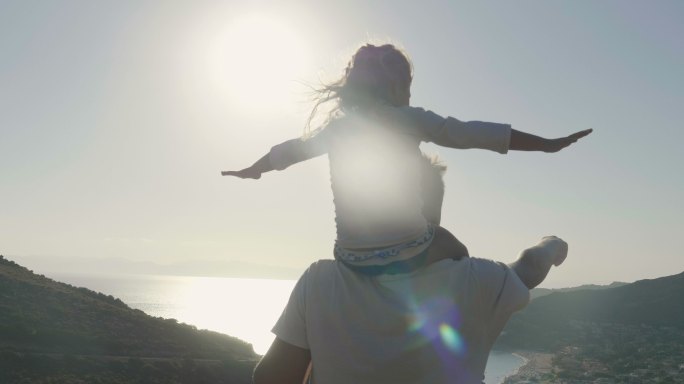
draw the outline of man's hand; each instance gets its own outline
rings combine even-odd
[[[235,176],[244,179],[260,179],[262,173],[258,171],[253,168],[254,167],[250,167],[239,171],[222,171],[221,174],[223,176]]]
[[[517,261],[509,265],[516,273],[522,282],[530,289],[534,288],[542,282],[546,277],[552,266],[558,266],[562,264],[566,258],[568,253],[568,244],[561,239],[555,236],[546,236],[536,245],[522,251]]]
[[[565,148],[574,143],[581,138],[586,136],[590,134],[594,129],[588,129],[586,130],[580,131],[572,134],[566,137],[555,139],[549,139],[547,143],[544,147],[543,151],[550,153],[557,152]]]

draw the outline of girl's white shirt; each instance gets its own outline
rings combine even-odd
[[[337,230],[336,246],[348,249],[374,249],[385,248],[413,241],[425,235],[427,223],[422,213],[420,142],[431,142],[441,146],[462,149],[476,148],[490,150],[505,154],[509,148],[511,129],[510,125],[477,121],[463,122],[451,117],[443,117],[433,112],[410,106],[403,107],[381,106],[368,113],[354,112],[334,119],[311,137],[292,139],[273,147],[270,152],[270,162],[275,169],[282,170],[294,164],[324,154],[328,154]]]

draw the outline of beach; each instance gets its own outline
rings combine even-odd
[[[520,357],[525,360],[525,363],[513,374],[507,377],[503,382],[503,384],[518,384],[530,382],[539,383],[543,383],[547,382],[546,380],[551,379],[552,363],[553,354],[533,351],[517,351],[512,354]]]

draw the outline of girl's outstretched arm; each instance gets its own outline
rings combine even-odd
[[[221,174],[223,176],[234,176],[239,177],[245,179],[260,179],[262,173],[268,172],[274,170],[269,158],[269,154],[266,154],[253,164],[249,167],[238,171],[222,171]]]
[[[509,150],[530,151],[557,152],[574,143],[581,138],[590,134],[594,129],[583,130],[562,138],[552,139],[548,139],[512,129]]]
[[[292,165],[321,155],[327,152],[326,134],[322,132],[306,140],[300,138],[289,140],[275,146],[266,154],[249,167],[238,171],[222,171],[221,176],[234,176],[246,179],[259,179],[263,173],[269,172],[275,170],[283,170]]]

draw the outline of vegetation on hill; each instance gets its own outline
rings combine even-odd
[[[39,275],[0,256],[0,383],[25,383],[58,382],[143,383],[201,383],[225,382],[234,383],[246,383],[250,381],[251,372],[258,358],[250,344],[220,333],[197,329],[193,326],[179,323],[175,320],[151,317],[141,311],[132,309],[116,298],[55,281]]]
[[[568,383],[662,383],[684,383],[684,304],[684,272],[677,275],[642,281],[601,290],[592,289],[553,293],[533,300],[527,308],[513,316],[497,343],[498,348],[523,349],[546,351],[555,353],[554,366],[555,376],[537,382]]]
[[[614,324],[639,326],[643,325],[684,329],[684,301],[681,297],[684,293],[684,272],[677,275],[650,280],[643,280],[609,289],[597,290],[593,289],[554,293],[535,299],[523,310],[512,317],[498,342],[502,345],[550,350],[556,349],[575,341],[578,335],[574,330],[579,324],[588,323]]]
[[[530,298],[535,299],[541,297],[546,296],[552,293],[563,292],[569,292],[583,290],[600,290],[614,288],[626,285],[629,283],[619,282],[614,282],[608,285],[602,285],[588,284],[575,287],[550,289],[548,288],[535,288],[530,291]]]

